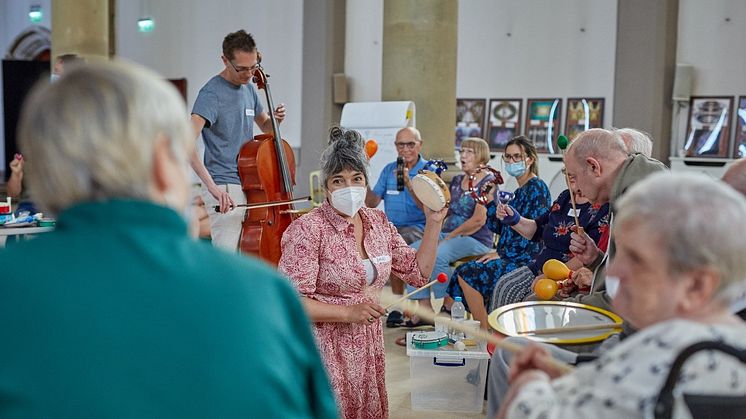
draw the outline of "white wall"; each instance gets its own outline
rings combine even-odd
[[[117,54],[154,69],[167,78],[188,78],[188,105],[190,110],[201,86],[224,68],[220,58],[222,41],[227,33],[242,29],[252,33],[263,56],[263,64],[268,75],[273,99],[276,106],[284,102],[289,115],[281,127],[282,136],[293,146],[299,146],[301,139],[301,126],[302,24],[303,0],[277,0],[269,1],[247,0],[223,0],[208,2],[197,0],[166,0],[152,1],[143,0],[139,1],[117,1]],[[147,14],[155,20],[155,31],[148,33],[138,33],[136,22],[143,14]],[[264,91],[259,91],[260,96],[264,99]]]
[[[616,35],[616,0],[533,0],[529,1],[501,0],[461,0],[459,4],[457,70],[457,96],[482,98],[579,97],[606,97],[604,120],[608,126],[612,115]],[[380,101],[380,92],[382,49],[383,5],[381,0],[347,0],[347,36],[345,70],[350,80],[350,101]],[[563,115],[567,109],[563,103]]]
[[[690,64],[694,66],[692,90],[693,96],[734,96],[734,109],[739,96],[746,96],[746,78],[743,73],[746,68],[746,55],[743,51],[746,38],[746,3],[742,0],[713,0],[704,2],[699,0],[680,0],[679,9],[679,27],[677,45],[677,62]],[[686,136],[688,104],[680,107],[674,106],[671,155],[678,155]],[[731,116],[731,142],[735,131],[735,119]]]
[[[43,21],[37,24],[51,29],[51,0],[36,0],[32,2],[15,0],[0,0],[0,54],[4,58],[16,37],[25,29],[34,24],[29,21],[28,13],[31,3],[40,5],[43,13]],[[0,84],[0,163],[0,174],[4,171],[6,160],[4,152],[4,140],[5,136],[4,129],[4,116],[3,99],[3,87],[1,81]],[[0,65],[0,80],[2,80],[2,69]]]

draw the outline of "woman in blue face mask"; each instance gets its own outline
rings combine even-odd
[[[451,297],[463,296],[465,304],[475,319],[480,321],[483,328],[487,328],[487,315],[486,306],[496,282],[504,273],[512,271],[531,262],[540,249],[540,241],[535,242],[523,237],[510,227],[511,220],[499,218],[497,209],[504,204],[492,201],[487,204],[487,227],[500,236],[495,250],[477,260],[460,265],[453,274],[446,293]],[[509,204],[525,217],[535,219],[547,214],[551,206],[551,195],[545,182],[538,177],[536,148],[526,137],[518,136],[508,142],[503,157],[508,175],[516,177],[519,186]],[[447,306],[451,299],[446,299]]]

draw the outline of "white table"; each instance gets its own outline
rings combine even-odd
[[[54,227],[0,227],[0,247],[5,247],[6,236],[23,236],[32,235],[54,231]]]

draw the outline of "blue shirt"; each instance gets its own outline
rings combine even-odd
[[[423,211],[417,205],[406,188],[401,191],[397,191],[397,181],[396,177],[397,163],[393,162],[385,166],[375,186],[372,190],[375,194],[384,200],[384,209],[387,217],[396,227],[413,226],[419,226],[424,229],[426,219]],[[426,161],[421,156],[416,165],[409,172],[410,181],[420,170],[424,168]]]
[[[205,143],[204,164],[216,184],[240,184],[237,167],[237,159],[241,146],[247,141],[253,138],[254,117],[263,112],[263,108],[258,98],[256,90],[251,84],[236,86],[218,75],[210,79],[201,89],[192,109],[192,113],[201,116],[206,122],[201,134]]]

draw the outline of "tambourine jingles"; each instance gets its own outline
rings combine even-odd
[[[434,173],[428,170],[421,170],[418,174],[413,177],[411,181],[411,187],[414,194],[423,204],[433,211],[439,211],[450,204],[450,192],[448,187],[442,179]]]
[[[474,173],[469,176],[469,180],[468,187],[472,197],[479,203],[483,205],[486,205],[488,201],[487,196],[491,191],[494,186],[503,184],[504,181],[499,171],[489,166],[481,166],[476,169]],[[478,188],[474,185],[474,180],[476,179],[476,175],[483,170],[487,170],[493,174],[494,178],[485,182]]]

